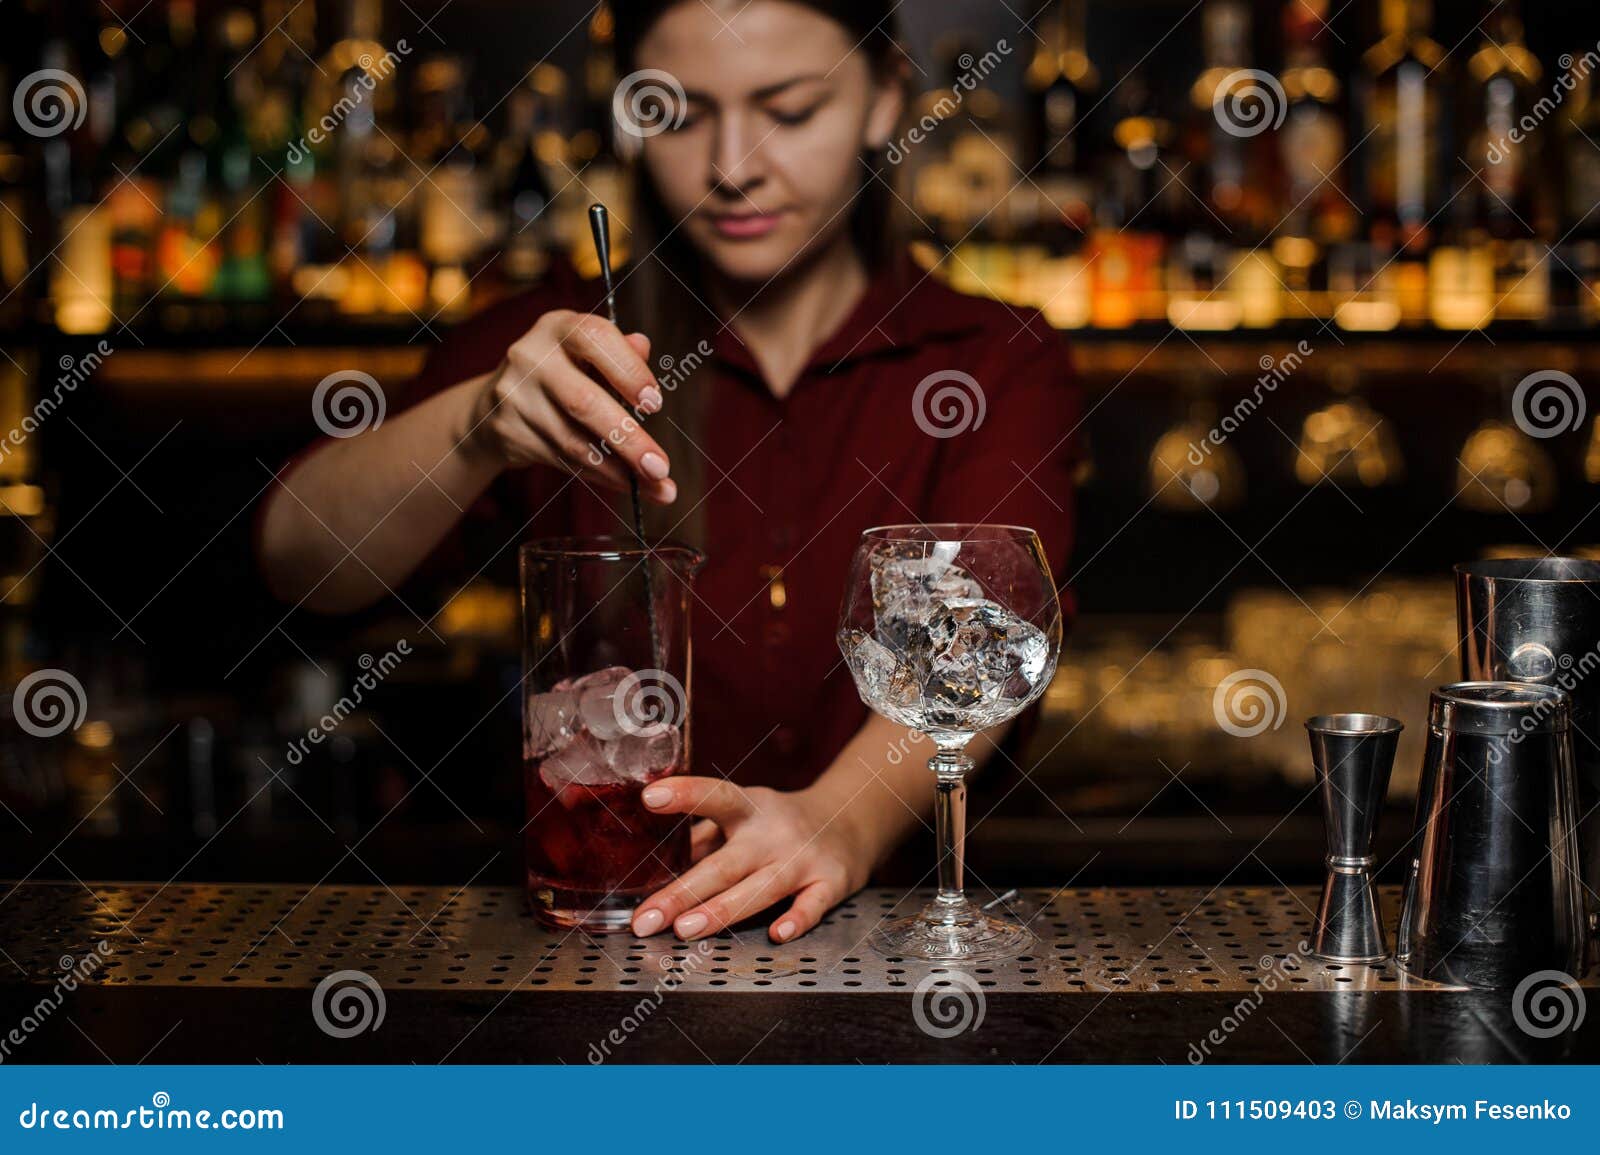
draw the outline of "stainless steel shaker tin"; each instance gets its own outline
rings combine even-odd
[[[1558,556],[1489,559],[1455,566],[1461,677],[1535,683],[1567,691],[1572,699],[1571,723],[1579,820],[1578,847],[1592,930],[1600,918],[1600,780],[1600,561]]]
[[[1430,694],[1429,727],[1447,731],[1506,737],[1526,733],[1569,730],[1571,725],[1571,705],[1567,694],[1542,686],[1515,682],[1469,681],[1439,687]]]
[[[1585,945],[1578,867],[1570,697],[1560,689],[1523,683],[1479,681],[1440,686],[1430,694],[1429,729],[1401,916],[1397,960],[1411,975],[1435,981],[1482,989],[1511,988],[1536,971],[1561,970],[1577,978],[1582,972]]]

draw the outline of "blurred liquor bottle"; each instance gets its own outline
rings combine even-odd
[[[1053,326],[1077,329],[1089,323],[1091,308],[1090,282],[1084,252],[1092,218],[1093,185],[1089,169],[1093,149],[1087,117],[1101,82],[1087,50],[1086,0],[1058,0],[1048,18],[1039,24],[1040,39],[1025,73],[1028,172],[1039,201],[1031,243],[1032,253],[1021,261],[1024,265],[1022,302],[1040,308]]]
[[[1097,328],[1121,328],[1164,316],[1162,265],[1175,199],[1184,195],[1180,185],[1171,179],[1173,168],[1168,152],[1173,142],[1172,124],[1159,110],[1156,94],[1137,65],[1125,73],[1113,99],[1112,144],[1102,165],[1101,190],[1095,204],[1095,226],[1090,236],[1089,255],[1093,294],[1092,319]]]
[[[1447,141],[1445,50],[1430,37],[1431,0],[1381,0],[1381,37],[1363,55],[1365,194],[1379,292],[1397,307],[1402,323],[1419,323],[1427,317],[1427,261],[1438,227],[1437,216],[1445,204],[1442,142]]]
[[[267,29],[256,52],[260,59],[260,89],[255,101],[252,137],[256,140],[260,163],[271,177],[264,198],[269,219],[266,247],[270,280],[281,307],[305,293],[314,293],[325,272],[311,264],[335,239],[330,222],[336,218],[334,188],[319,160],[320,151],[309,136],[307,101],[312,52],[316,45],[316,6],[288,0],[262,0],[262,25]]]
[[[0,102],[0,336],[16,330],[27,315],[27,283],[30,265],[29,250],[27,159],[21,148],[9,102]],[[6,68],[0,63],[0,90],[10,91],[12,78]]]
[[[1018,234],[1028,232],[1037,213],[1032,187],[1022,179],[1015,133],[1007,119],[1009,110],[991,86],[991,77],[1003,57],[995,49],[981,47],[962,33],[942,38],[935,84],[919,96],[914,106],[915,121],[926,129],[918,150],[929,150],[921,176],[936,181],[932,221],[950,252],[946,267],[950,283],[964,291],[1012,300],[1019,296],[1014,255]]]
[[[1197,330],[1271,326],[1279,320],[1281,287],[1274,257],[1265,245],[1265,225],[1273,208],[1256,144],[1286,114],[1284,104],[1267,82],[1267,75],[1252,68],[1250,11],[1244,0],[1209,0],[1202,13],[1204,68],[1191,86],[1182,142],[1184,161],[1175,172],[1162,175],[1187,193],[1175,205],[1179,235],[1169,252],[1166,266],[1167,316],[1176,325]]]
[[[220,199],[210,182],[218,136],[218,103],[213,81],[219,61],[217,53],[203,50],[193,0],[171,0],[168,9],[167,47],[169,54],[165,90],[157,99],[159,121],[177,126],[156,144],[151,164],[166,193],[155,245],[154,277],[156,294],[169,304],[161,313],[170,324],[187,324],[195,317],[189,306],[210,294],[219,264],[217,237],[223,223]]]
[[[566,76],[555,66],[546,62],[536,65],[525,82],[517,86],[506,102],[505,128],[494,156],[494,180],[498,204],[503,215],[500,275],[509,286],[524,286],[538,279],[547,267],[549,252],[556,239],[549,172],[564,162],[565,140],[560,131],[560,105],[566,94]]]
[[[101,332],[111,324],[113,291],[109,255],[110,218],[101,208],[98,190],[106,170],[105,146],[115,124],[115,78],[103,65],[105,57],[86,30],[74,26],[64,13],[57,13],[39,58],[44,73],[35,74],[28,92],[20,90],[12,111],[48,126],[40,135],[44,203],[53,229],[49,282],[55,322],[65,332],[79,334]],[[27,95],[42,96],[48,91],[50,104],[27,103]],[[69,76],[71,82],[46,79],[44,74]]]
[[[330,47],[321,65],[322,74],[335,79],[331,90],[314,102],[314,115],[329,126],[330,163],[337,194],[340,249],[330,254],[339,311],[350,316],[418,315],[427,303],[427,272],[416,252],[416,196],[411,195],[428,167],[405,154],[391,115],[397,99],[399,59],[383,40],[381,0],[350,0],[344,36]]]
[[[1519,134],[1524,117],[1533,115],[1542,68],[1525,43],[1518,0],[1486,1],[1479,45],[1467,63],[1466,159],[1472,173],[1473,244],[1487,248],[1493,272],[1494,320],[1530,323],[1549,314],[1549,253],[1540,236],[1549,236],[1548,210],[1538,192],[1537,174],[1542,167],[1543,133]]]
[[[1328,0],[1290,0],[1284,10],[1285,66],[1280,79],[1288,105],[1282,128],[1278,135],[1282,205],[1271,249],[1282,271],[1285,290],[1285,309],[1291,315],[1331,316],[1327,261],[1330,248],[1350,240],[1356,228],[1354,209],[1345,190],[1348,140],[1340,104],[1342,86],[1336,73],[1327,63],[1323,37],[1331,34],[1327,24]]]
[[[410,152],[420,202],[419,235],[421,252],[429,267],[428,314],[455,320],[469,310],[470,265],[491,240],[484,201],[489,133],[470,113],[465,62],[456,55],[435,56],[421,64],[416,73],[417,127]]]
[[[1564,163],[1561,184],[1560,252],[1555,271],[1561,285],[1556,307],[1560,316],[1569,323],[1592,324],[1600,320],[1600,81],[1593,70],[1568,68],[1575,89],[1567,101],[1562,127]],[[1583,57],[1581,51],[1564,58],[1574,63]]]
[[[268,211],[266,159],[259,150],[265,144],[254,118],[261,104],[262,84],[254,56],[257,39],[254,16],[244,8],[236,5],[221,13],[215,30],[221,67],[214,77],[217,124],[209,162],[211,187],[223,218],[219,231],[217,270],[210,292],[213,296],[236,304],[265,302],[271,288],[267,249]]]
[[[620,93],[614,52],[615,22],[610,4],[597,5],[588,23],[578,127],[569,144],[567,162],[573,179],[564,180],[556,199],[556,231],[576,269],[586,277],[597,277],[600,272],[588,229],[587,206],[601,201],[612,211],[611,255],[614,268],[632,258],[627,215],[629,196],[622,159],[633,155],[639,142],[615,119],[612,102]]]

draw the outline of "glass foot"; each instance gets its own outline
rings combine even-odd
[[[1030,929],[1011,917],[985,911],[968,902],[952,907],[936,902],[928,904],[918,915],[893,919],[880,924],[870,935],[870,943],[879,954],[932,961],[977,962],[1006,959],[1027,952],[1037,941]]]

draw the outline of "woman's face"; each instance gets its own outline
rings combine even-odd
[[[804,254],[820,249],[848,225],[850,204],[867,175],[858,158],[864,149],[885,147],[901,110],[898,86],[881,82],[845,27],[804,5],[777,0],[685,0],[661,16],[638,45],[637,68],[668,73],[684,91],[685,103],[667,112],[668,128],[642,140],[642,162],[668,213],[718,273],[735,281],[765,283]]]

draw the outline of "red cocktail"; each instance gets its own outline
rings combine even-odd
[[[529,697],[525,710],[524,775],[528,820],[525,837],[528,888],[533,895],[550,890],[549,909],[571,911],[573,902],[631,907],[688,866],[688,826],[679,816],[653,814],[639,798],[647,783],[680,772],[683,742],[677,724],[645,719],[626,698],[631,689],[636,703],[648,690],[641,674],[619,667],[611,667],[582,677],[563,679],[547,692]]]
[[[521,553],[524,626],[523,766],[527,819],[524,829],[527,889],[532,910],[548,923],[599,932],[626,930],[636,905],[689,866],[689,822],[680,816],[655,814],[645,809],[640,796],[647,783],[687,771],[689,764],[689,586],[703,558],[698,552],[674,544],[642,549],[607,539],[565,539],[524,545]]]

